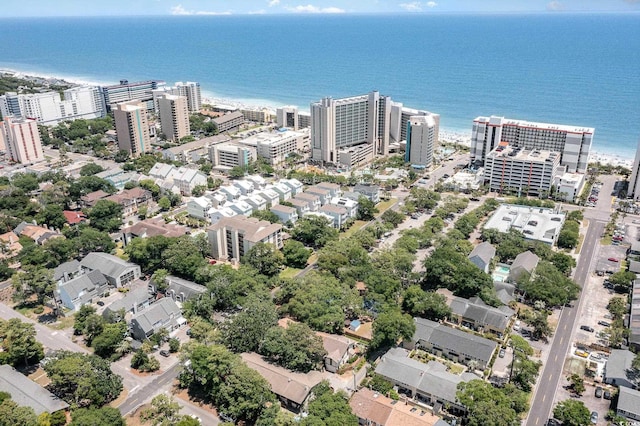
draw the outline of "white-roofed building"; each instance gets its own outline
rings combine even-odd
[[[220,207],[216,209],[209,210],[208,214],[208,218],[211,223],[215,224],[224,218],[228,218],[236,216],[238,213],[229,207],[225,206],[226,207]]]
[[[330,200],[329,204],[345,208],[347,210],[347,214],[349,218],[355,218],[357,215],[358,206],[358,202],[351,199],[346,198],[342,197],[335,197]]]
[[[239,189],[241,191],[242,195],[246,196],[252,193],[255,189],[253,183],[247,180],[233,180],[232,185]]]
[[[291,189],[290,187],[282,183],[276,183],[272,185],[270,189],[271,189],[279,194],[279,197],[281,201],[285,201],[291,198],[292,194]]]
[[[267,184],[266,180],[261,176],[259,175],[249,175],[245,177],[245,179],[253,183],[256,190],[260,189],[264,189]]]
[[[265,199],[256,194],[254,194],[243,198],[243,202],[244,201],[251,205],[253,209],[253,211],[259,210],[263,210],[267,208],[267,203]]]
[[[177,172],[174,178],[174,183],[179,189],[182,195],[189,196],[195,187],[200,186],[207,186],[207,179],[206,175],[198,170],[180,167]]]
[[[228,207],[240,215],[250,216],[253,211],[253,207],[248,203],[242,199],[238,199],[232,203],[227,204],[226,207]]]
[[[495,229],[501,232],[507,232],[512,228],[523,233],[526,239],[543,242],[551,245],[555,243],[565,220],[566,214],[548,208],[503,204],[495,212],[485,224],[485,229]]]
[[[242,195],[240,190],[236,187],[231,185],[226,185],[219,187],[217,191],[216,192],[220,193],[226,196],[227,200],[230,202],[232,202],[236,200]]]
[[[292,196],[295,196],[303,191],[303,185],[299,180],[295,179],[281,179],[279,182],[284,184],[288,186],[291,190]]]
[[[256,195],[264,199],[267,203],[267,207],[271,207],[279,204],[280,200],[280,194],[279,194],[271,188],[266,188],[256,192]]]

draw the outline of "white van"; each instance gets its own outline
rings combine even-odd
[[[519,331],[521,327],[521,323],[520,320],[518,320],[514,323],[513,330],[515,331]]]

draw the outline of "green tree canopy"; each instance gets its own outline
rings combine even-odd
[[[583,402],[573,399],[569,399],[558,403],[554,409],[553,414],[555,418],[561,421],[563,425],[570,426],[588,426],[590,423],[590,412]]]
[[[360,220],[369,221],[374,219],[377,212],[378,214],[378,209],[376,208],[375,203],[368,198],[364,196],[360,196],[358,199],[357,215],[357,219]]]
[[[269,277],[276,275],[280,272],[284,263],[284,256],[273,244],[258,242],[247,252],[243,259],[244,262],[253,267],[260,273]]]
[[[403,309],[411,315],[420,317],[436,321],[446,318],[451,314],[451,310],[446,302],[446,297],[440,294],[433,292],[425,292],[419,285],[413,285],[408,288],[405,293],[403,299]]]
[[[284,256],[284,261],[285,265],[293,268],[297,268],[301,269],[307,266],[307,262],[312,252],[312,250],[305,247],[301,242],[294,240],[287,240],[284,244],[282,252]]]
[[[80,408],[73,410],[71,414],[72,420],[69,426],[126,426],[125,420],[121,415],[118,409],[108,406],[97,408]]]
[[[412,338],[415,332],[415,324],[412,317],[407,314],[403,314],[398,308],[391,308],[378,315],[373,324],[373,335],[370,348],[377,349],[393,346],[401,339],[408,340]]]
[[[253,299],[249,302],[244,310],[234,316],[231,320],[227,321],[221,325],[222,336],[226,346],[235,352],[252,352],[257,350],[269,329],[277,324],[278,317],[275,306],[272,302],[267,300],[263,301]]]
[[[271,361],[288,369],[305,373],[314,369],[319,369],[322,363],[324,357],[327,353],[324,348],[322,338],[316,335],[306,324],[298,323],[290,323],[286,329],[278,326],[271,327],[266,333],[260,344],[258,352]]]
[[[6,321],[0,320],[0,358],[0,364],[9,364],[15,367],[16,366],[24,365],[28,366],[38,362],[44,357],[44,352],[43,345],[36,340],[36,332],[33,324],[20,321],[18,318],[13,318]]]
[[[320,216],[312,216],[314,215],[301,218],[296,223],[296,225],[292,231],[292,237],[306,245],[316,248],[320,248],[324,246],[329,242],[338,239],[338,230],[332,227],[329,220]]]

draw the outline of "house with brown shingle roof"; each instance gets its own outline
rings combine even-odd
[[[25,222],[23,222],[14,229],[14,233],[19,236],[23,236],[27,237],[31,239],[39,245],[43,244],[47,241],[52,238],[64,238],[64,236],[56,231],[55,230]]]
[[[12,231],[7,232],[7,233],[0,235],[0,259],[7,259],[15,257],[22,250],[22,246],[19,241],[19,237]]]
[[[426,410],[416,410],[413,405],[408,405],[404,403],[399,403],[387,397],[367,388],[362,388],[353,394],[349,402],[352,411],[358,418],[360,425],[399,426],[439,426],[447,423],[440,423],[441,419]]]
[[[123,216],[125,217],[137,214],[140,207],[148,204],[152,198],[151,192],[143,188],[135,187],[110,196],[105,199],[115,202],[119,204],[123,207]]]
[[[127,245],[134,237],[147,238],[160,235],[163,235],[169,237],[178,237],[187,234],[188,231],[186,227],[178,224],[170,223],[166,223],[164,219],[160,218],[150,218],[136,223],[122,230],[124,244]]]

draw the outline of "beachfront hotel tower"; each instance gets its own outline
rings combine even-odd
[[[410,163],[412,166],[416,166],[422,168],[427,168],[432,165],[434,148],[437,140],[437,128],[435,118],[429,115],[410,116],[407,124],[406,137],[406,142],[405,161]]]
[[[633,163],[631,176],[629,182],[628,193],[628,197],[638,200],[640,199],[640,139],[636,150],[635,158]]]
[[[28,164],[44,160],[41,140],[36,119],[25,118],[5,117],[4,121],[0,122],[0,145],[4,145],[8,158],[12,161],[23,164]]]
[[[153,91],[165,85],[165,81],[156,80],[152,80],[136,82],[130,82],[127,80],[121,80],[119,84],[115,85],[105,86],[101,88],[106,108],[110,111],[114,109],[116,104],[124,102],[133,101],[143,102],[146,108],[150,111],[154,109],[153,95]]]
[[[311,104],[311,155],[313,160],[334,164],[353,166],[371,161],[376,154],[387,155],[389,147],[389,132],[391,101],[390,97],[380,95],[376,90],[365,95],[338,99],[327,97]]]
[[[147,108],[145,102],[135,101],[131,101],[120,103],[115,105],[113,111],[119,149],[126,151],[133,157],[137,157],[146,152],[151,151],[151,140],[147,116]]]
[[[188,101],[186,96],[177,96],[168,94],[164,94],[157,99],[159,114],[159,118],[161,125],[161,130],[164,135],[166,140],[177,142],[184,137],[190,135],[190,125],[189,120]]]
[[[556,152],[560,153],[560,164],[566,167],[567,172],[574,173],[586,173],[588,166],[588,161],[594,133],[594,128],[532,122],[517,120],[496,116],[489,117],[477,117],[473,123],[470,158],[470,166],[475,167],[482,167],[485,163],[488,156],[502,141],[515,148],[520,148],[528,150],[540,150]]]

